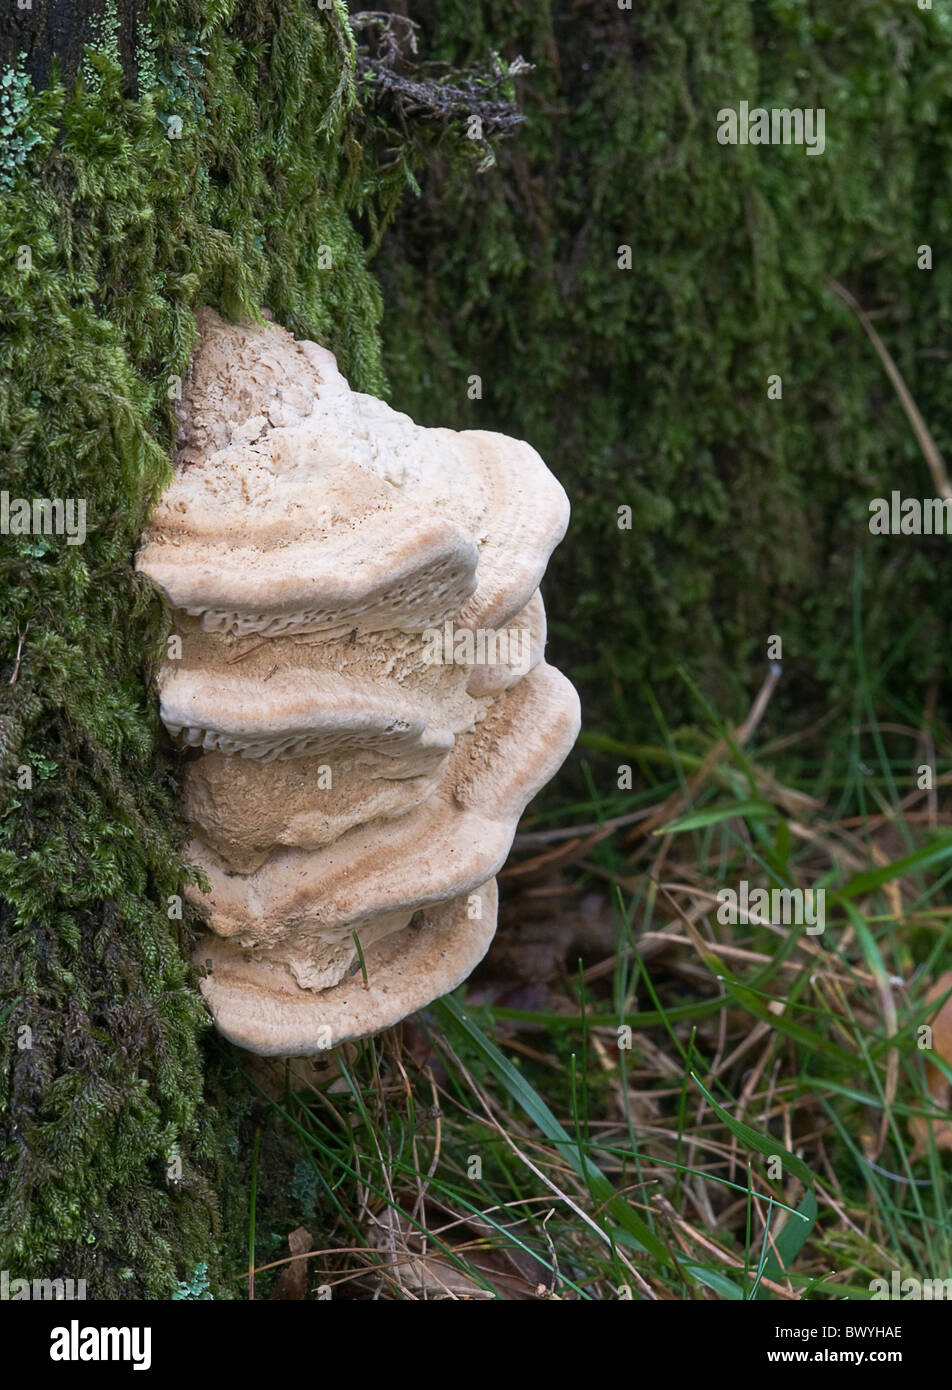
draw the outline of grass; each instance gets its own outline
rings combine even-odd
[[[952,1080],[949,1064],[919,1047],[917,1029],[933,1011],[924,998],[948,959],[952,920],[947,889],[952,873],[952,741],[935,720],[892,708],[881,723],[871,713],[878,697],[862,668],[858,618],[856,705],[795,736],[763,733],[779,671],[770,671],[745,723],[727,729],[698,694],[700,725],[675,733],[658,716],[658,739],[631,746],[584,734],[586,754],[623,756],[633,769],[632,790],[598,796],[610,775],[595,763],[585,771],[591,795],[526,821],[501,881],[503,909],[497,946],[473,981],[403,1026],[307,1067],[257,1068],[249,1078],[269,1123],[295,1147],[297,1186],[310,1184],[306,1288],[334,1298],[661,1299],[867,1299],[875,1277],[947,1277],[952,1267],[940,1139],[950,1122],[927,1088],[926,1059]],[[745,880],[752,887],[825,890],[826,916],[822,935],[753,912],[734,924],[719,921],[717,892]],[[265,1297],[288,1264],[286,1237],[295,1213],[262,1210],[259,1185],[256,1287]],[[556,967],[546,978],[502,970],[531,939],[546,945]],[[599,924],[587,946],[565,945],[560,925],[583,910]],[[933,788],[919,789],[916,768],[933,766]]]

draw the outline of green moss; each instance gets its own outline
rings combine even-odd
[[[924,497],[934,490],[906,420],[867,340],[824,282],[829,275],[846,284],[876,320],[942,450],[952,447],[946,332],[952,289],[952,260],[943,249],[952,211],[952,24],[946,15],[878,0],[845,11],[839,0],[667,4],[650,0],[626,10],[595,0],[557,6],[546,0],[421,0],[414,8],[427,52],[459,64],[495,48],[536,64],[520,85],[527,126],[480,181],[461,189],[429,170],[420,200],[404,205],[376,263],[385,292],[385,360],[394,404],[424,423],[498,429],[530,440],[564,482],[574,505],[573,525],[546,578],[555,658],[584,688],[589,719],[618,736],[640,737],[654,724],[641,695],[650,682],[674,722],[696,712],[675,668],[686,664],[727,715],[744,711],[763,674],[768,634],[782,634],[786,676],[774,709],[825,710],[852,687],[852,574],[861,557],[868,666],[885,697],[912,705],[949,657],[942,634],[952,612],[942,539],[884,542],[867,534],[868,501],[894,487]],[[802,147],[721,147],[715,140],[717,111],[739,103],[825,108],[827,144],[822,157],[806,157]],[[931,243],[935,269],[918,270],[916,248]],[[767,377],[782,374],[783,399],[767,400]],[[617,507],[633,507],[633,530],[618,530]],[[469,375],[482,376],[482,400],[467,398]],[[632,247],[632,269],[617,268],[620,245]],[[897,643],[909,639],[903,657],[886,668]]]
[[[169,475],[175,381],[187,368],[196,304],[211,303],[232,315],[269,307],[280,322],[331,347],[355,386],[378,393],[383,387],[377,330],[382,305],[351,215],[375,204],[374,167],[361,153],[353,92],[354,46],[339,3],[329,11],[298,0],[201,5],[163,1],[153,9],[151,34],[140,39],[142,95],[134,100],[114,53],[86,49],[87,82],[22,93],[24,127],[35,134],[0,209],[0,487],[12,497],[86,499],[88,536],[74,547],[61,536],[0,536],[0,1020],[0,1267],[30,1278],[62,1273],[87,1280],[90,1298],[171,1297],[201,1274],[218,1296],[229,1294],[241,1219],[223,1221],[220,1207],[247,1094],[220,1059],[203,1077],[204,1012],[185,958],[189,932],[174,911],[185,877],[174,825],[172,763],[165,756],[147,676],[166,633],[166,618],[153,592],[133,572],[134,547],[151,499]]]

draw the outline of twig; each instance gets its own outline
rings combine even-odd
[[[872,343],[898,396],[903,409],[913,429],[930,471],[937,493],[944,498],[952,498],[952,490],[942,457],[921,414],[896,365],[873,325],[868,315],[845,287],[830,277],[826,277],[830,287],[852,311]]]
[[[226,659],[228,664],[234,664],[243,659],[266,644],[266,639],[262,639],[244,650],[230,656]]]
[[[13,670],[8,683],[11,686],[16,683],[21,663],[23,649],[26,637],[29,630],[29,622],[22,633],[18,632],[18,643]]]

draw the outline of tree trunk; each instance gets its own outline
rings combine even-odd
[[[146,30],[143,4],[36,0],[5,28],[0,109],[6,137],[0,154],[0,312],[5,321],[0,408],[0,766],[0,1265],[12,1278],[84,1278],[88,1298],[171,1297],[181,1283],[191,1296],[237,1293],[233,1260],[247,1214],[222,1212],[244,1152],[239,1126],[250,1092],[233,1084],[234,1063],[204,1056],[209,1024],[188,963],[191,927],[182,909],[184,870],[174,808],[176,758],[165,750],[149,676],[167,628],[162,606],[132,565],[149,502],[168,477],[176,430],[174,400],[188,366],[197,304],[253,314],[265,303],[288,328],[331,346],[356,387],[379,391],[378,296],[343,194],[352,56],[341,13],[298,0],[254,0],[199,33],[209,6],[159,0]]]
[[[113,44],[123,72],[127,95],[138,95],[138,45],[147,31],[148,0],[9,0],[3,28],[0,32],[0,67],[12,66],[21,55],[25,55],[25,67],[37,89],[47,86],[55,63],[61,81],[71,87],[79,73],[86,45]]]

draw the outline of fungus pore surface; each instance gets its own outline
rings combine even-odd
[[[162,720],[187,754],[183,811],[194,833],[188,855],[206,874],[210,891],[188,890],[209,928],[196,949],[203,991],[220,1030],[235,1043],[263,1055],[306,1055],[385,1028],[459,984],[485,954],[496,926],[496,880],[525,804],[558,769],[578,735],[580,707],[573,686],[544,660],[545,616],[538,587],[551,551],[565,533],[569,508],[564,491],[529,444],[489,432],[422,428],[375,398],[350,390],[329,352],[270,323],[232,325],[203,308],[197,346],[182,403],[176,474],[153,511],[136,560],[175,609],[173,639],[158,679]]]

